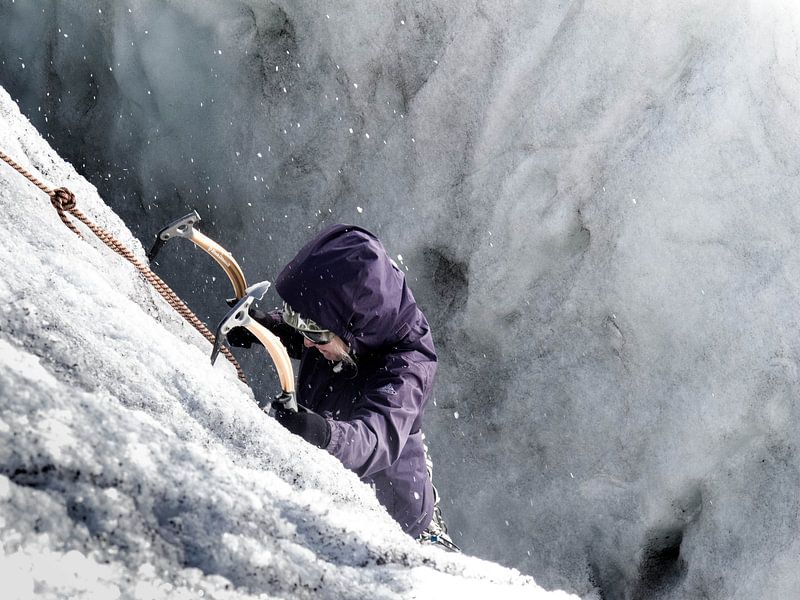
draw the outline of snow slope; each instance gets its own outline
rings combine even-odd
[[[251,394],[224,359],[210,367],[210,345],[183,322],[128,264],[88,234],[84,242],[63,226],[44,195],[5,165],[0,165],[0,524],[0,578],[5,598],[398,598],[452,597],[567,598],[564,592],[544,592],[531,579],[491,563],[420,546],[403,534],[378,504],[371,491],[331,457],[291,436],[256,407]],[[87,182],[53,152],[18,111],[8,95],[0,89],[0,148],[53,184],[70,188],[77,196],[80,209],[143,257],[143,249]]]

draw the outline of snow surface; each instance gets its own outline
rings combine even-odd
[[[4,164],[0,168],[0,495],[0,578],[3,600],[22,598],[173,599],[188,598],[575,598],[563,592],[544,592],[530,578],[492,563],[421,546],[406,536],[378,504],[372,491],[330,456],[291,435],[257,408],[250,393],[224,359],[210,367],[210,345],[178,317],[130,266],[89,234],[84,242],[63,226],[45,196]],[[142,248],[87,182],[53,152],[0,88],[0,148],[51,183],[66,186],[76,193],[80,210],[142,256]]]

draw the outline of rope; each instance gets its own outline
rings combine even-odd
[[[50,188],[0,150],[0,158],[50,197],[51,202],[62,222],[74,233],[83,240],[84,238],[76,226],[67,215],[68,213],[80,221],[105,244],[115,252],[129,261],[169,304],[176,311],[211,343],[215,344],[215,337],[206,326],[162,279],[135,257],[131,251],[109,233],[89,220],[76,206],[76,200],[74,194],[66,188]],[[248,383],[243,371],[227,346],[222,346],[221,352],[234,367],[240,380],[246,384]]]

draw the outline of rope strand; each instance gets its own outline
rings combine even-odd
[[[13,168],[44,192],[49,195],[51,191],[50,188],[33,176],[30,172],[14,161],[0,149],[0,157]]]
[[[81,239],[85,239],[77,227],[68,217],[67,212],[80,221],[105,244],[115,252],[130,262],[140,273],[172,307],[179,314],[211,343],[215,344],[215,337],[207,327],[166,283],[147,266],[137,259],[131,251],[109,233],[95,224],[77,209],[75,195],[65,187],[50,188],[0,150],[0,158],[50,197],[51,202],[62,222]],[[240,380],[247,385],[246,376],[227,346],[222,346],[221,351],[226,358],[234,367]]]

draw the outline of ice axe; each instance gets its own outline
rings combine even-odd
[[[189,240],[206,252],[223,268],[233,286],[236,298],[242,298],[245,294],[247,286],[243,271],[231,254],[216,242],[194,228],[195,224],[202,220],[196,210],[192,212],[170,223],[159,231],[156,235],[156,239],[147,256],[149,260],[153,261],[164,244],[172,238],[181,237]]]
[[[253,302],[262,298],[270,286],[270,281],[262,281],[251,286],[245,290],[243,296],[233,307],[218,325],[216,332],[216,340],[211,357],[212,366],[219,353],[225,335],[236,327],[244,327],[258,339],[265,347],[277,369],[282,390],[281,394],[274,399],[287,410],[298,412],[292,365],[286,349],[277,336],[252,318],[249,313],[249,309]],[[259,402],[259,406],[264,410],[268,410],[270,405]]]

